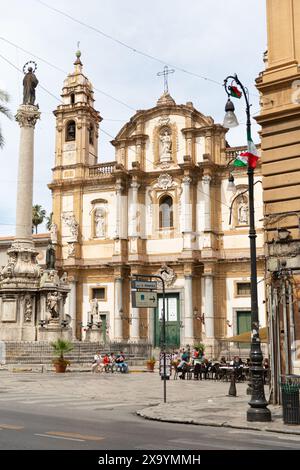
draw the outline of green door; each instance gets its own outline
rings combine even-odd
[[[180,344],[180,322],[179,299],[179,294],[166,294],[165,299],[165,307],[166,329],[166,346],[168,350],[179,348]],[[162,295],[158,295],[158,308],[156,309],[154,321],[155,341],[155,347],[161,347],[162,322],[163,302]]]
[[[251,311],[237,311],[237,334],[240,334],[246,332],[251,331]],[[250,343],[239,343],[239,347],[242,348],[250,348]]]

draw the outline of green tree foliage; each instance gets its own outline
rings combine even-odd
[[[12,119],[12,117],[11,113],[7,107],[6,108],[6,104],[9,100],[9,95],[5,92],[2,90],[0,90],[0,115],[3,115],[10,119]],[[0,147],[1,149],[4,145],[4,138],[1,131],[1,126],[0,129]]]
[[[37,230],[38,225],[42,224],[46,216],[46,212],[42,207],[41,205],[34,205],[32,209],[32,223],[34,228],[35,226],[35,231],[36,235],[38,233]]]

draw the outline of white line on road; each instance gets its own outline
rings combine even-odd
[[[74,438],[70,438],[58,436],[54,436],[43,434],[42,434],[37,433],[33,435],[37,436],[44,437],[55,439],[69,440],[72,441],[85,442],[85,440],[81,439]]]

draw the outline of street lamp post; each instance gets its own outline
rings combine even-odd
[[[271,412],[267,407],[268,403],[265,397],[264,388],[264,371],[262,365],[263,358],[259,334],[258,300],[257,289],[256,241],[256,236],[254,212],[254,168],[250,165],[248,160],[248,172],[249,212],[249,220],[250,224],[249,228],[250,250],[251,274],[251,344],[250,361],[251,390],[252,394],[249,403],[250,407],[247,411],[247,421],[254,422],[266,422],[271,421]],[[225,109],[226,113],[224,121],[224,126],[229,128],[238,126],[238,122],[234,113],[234,106],[229,96],[239,97],[243,94],[246,104],[246,110],[247,120],[246,124],[247,130],[247,142],[251,142],[251,130],[250,107],[248,92],[238,78],[236,74],[233,76],[228,76],[224,81],[224,85],[228,98]],[[231,81],[229,86],[228,80]]]

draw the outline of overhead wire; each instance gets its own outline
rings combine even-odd
[[[63,73],[68,73],[63,70],[48,61],[37,56],[33,54],[32,55],[36,58],[46,63],[50,66],[55,68]],[[0,57],[6,62],[18,71],[18,72],[23,73],[23,71],[8,59],[0,53]],[[39,83],[40,88],[42,89],[51,96],[57,100],[61,102],[63,101],[55,95],[46,88]],[[2,37],[0,39],[5,41],[18,48],[29,53],[30,52],[11,42]],[[114,139],[115,137],[100,126],[100,132],[101,132]],[[230,209],[231,206],[228,205],[222,201],[218,200],[216,201]],[[132,109],[135,109],[122,102],[107,94],[110,97]],[[150,159],[145,158],[147,162],[153,163]],[[178,152],[183,149],[180,148],[176,150]],[[199,190],[202,194],[206,194],[203,191]],[[136,153],[135,149],[129,149]],[[42,182],[47,180],[35,180]],[[8,225],[10,224],[0,224],[1,225]],[[100,92],[105,94],[105,92],[100,91]],[[16,224],[11,224],[12,226]],[[115,120],[118,121],[120,120]],[[212,195],[211,198],[212,200]]]
[[[63,16],[80,25],[85,27],[106,38],[133,52],[152,60],[168,66],[184,73],[195,77],[218,85],[223,87],[224,83],[197,73],[188,70],[184,68],[164,60],[130,45],[99,29],[57,8],[52,6],[41,0],[33,0],[41,5]],[[260,95],[249,93],[250,95],[258,97]]]

